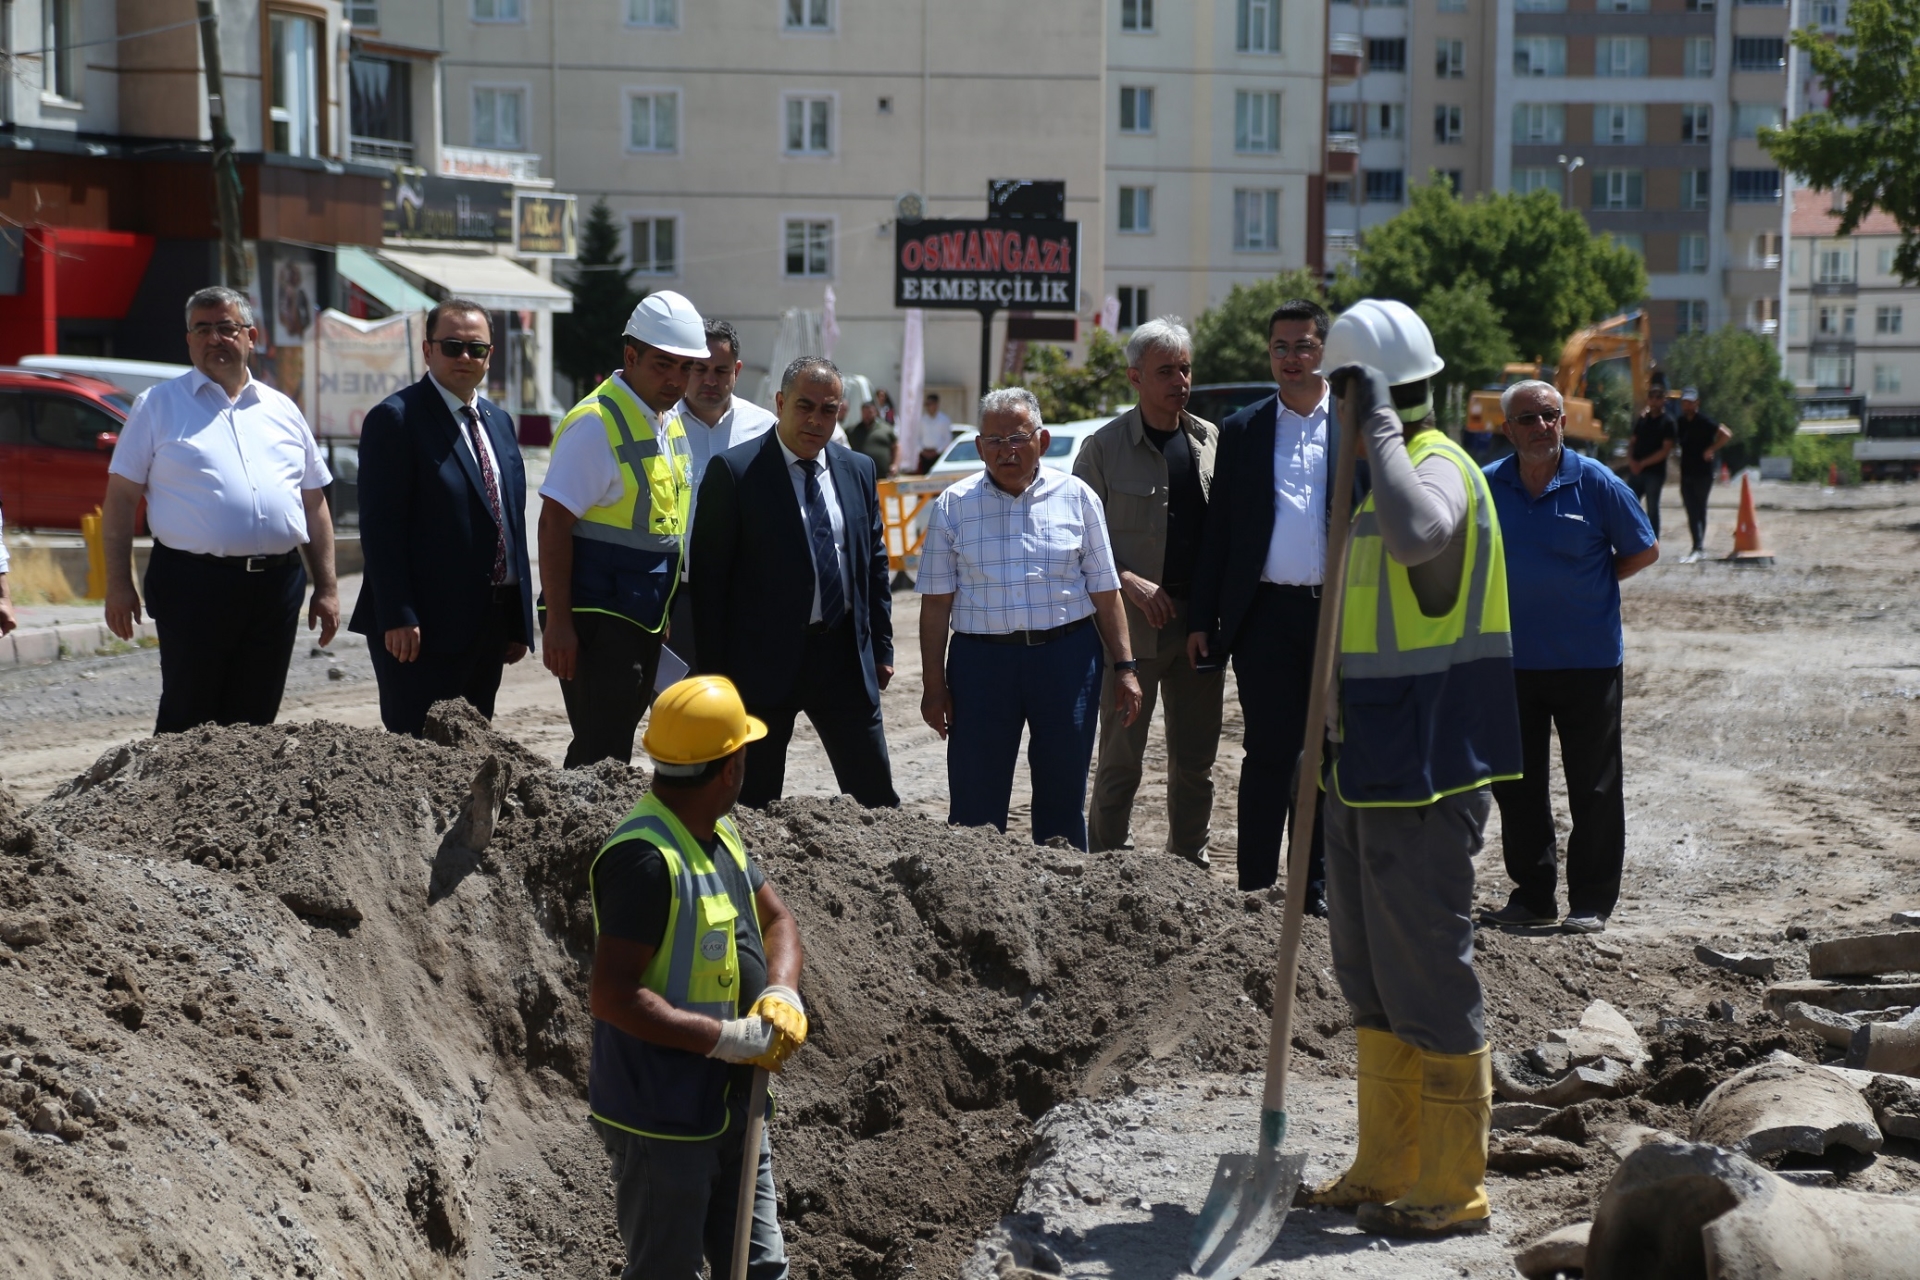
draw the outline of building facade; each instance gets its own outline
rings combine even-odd
[[[1789,283],[1786,372],[1806,393],[1813,397],[1858,396],[1872,416],[1920,416],[1920,306],[1920,288],[1902,282],[1892,266],[1901,235],[1893,217],[1875,210],[1850,237],[1838,237],[1839,217],[1827,192],[1795,190],[1787,268]]]

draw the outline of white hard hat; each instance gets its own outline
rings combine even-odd
[[[1413,309],[1396,300],[1363,299],[1342,313],[1333,323],[1326,339],[1322,367],[1330,371],[1348,364],[1366,364],[1381,370],[1390,385],[1399,386],[1430,378],[1444,369],[1444,363],[1437,355],[1429,328]]]
[[[676,292],[663,290],[650,294],[636,306],[623,332],[625,336],[670,354],[686,358],[704,358],[709,353],[704,320],[688,299]]]

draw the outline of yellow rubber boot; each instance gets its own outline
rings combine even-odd
[[[1303,1201],[1310,1206],[1353,1210],[1363,1204],[1388,1202],[1407,1192],[1415,1183],[1420,1167],[1422,1052],[1386,1032],[1363,1028],[1357,1030],[1359,1146],[1354,1162],[1344,1174],[1309,1193]]]
[[[1475,1053],[1463,1055],[1423,1053],[1419,1129],[1420,1167],[1417,1182],[1403,1195],[1390,1203],[1362,1205],[1355,1223],[1363,1232],[1414,1238],[1487,1231],[1490,1217],[1485,1181],[1491,1114],[1490,1051],[1484,1046]]]

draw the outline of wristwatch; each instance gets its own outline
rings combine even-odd
[[[1113,663],[1113,670],[1117,672],[1137,672],[1139,665],[1138,660],[1130,659]]]

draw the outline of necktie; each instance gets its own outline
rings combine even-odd
[[[845,597],[840,575],[838,553],[818,476],[822,465],[818,459],[805,459],[798,464],[805,470],[805,517],[818,588],[822,626],[829,628],[837,624],[845,612]]]
[[[496,546],[490,581],[493,585],[503,584],[507,571],[505,526],[497,481],[489,453],[483,443],[483,430],[475,410],[469,406],[463,406],[462,414],[466,422],[471,446],[481,473],[487,504],[496,526]]]

